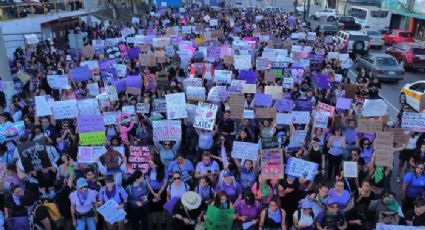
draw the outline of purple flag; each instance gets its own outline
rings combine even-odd
[[[293,109],[294,105],[294,101],[290,99],[282,98],[283,99],[276,100],[274,106],[277,109],[275,110],[286,112],[291,112]]]
[[[337,109],[341,109],[345,110],[344,109],[348,110],[351,109],[351,99],[347,98],[337,98],[336,107]]]
[[[134,48],[132,48],[128,49],[127,54],[128,52],[128,58],[131,59],[138,59],[139,57],[140,52],[140,48],[136,47]]]
[[[103,116],[101,115],[88,115],[86,116],[79,116],[77,119],[77,126],[80,134],[81,133],[86,133],[102,131],[104,130],[104,125],[105,127]]]
[[[246,80],[246,83],[249,84],[255,84],[256,80],[256,73],[255,71],[247,70],[240,70],[238,80]]]
[[[127,83],[126,79],[122,79],[114,81],[113,80],[113,85],[116,87],[117,93],[125,92],[127,88],[126,81]]]
[[[309,100],[296,100],[295,103],[295,111],[310,111],[311,113],[312,109],[312,105],[313,105],[311,101]]]
[[[272,95],[270,94],[257,93],[255,94],[255,98],[254,105],[257,106],[271,106],[273,102]]]
[[[73,80],[77,82],[80,82],[85,81],[91,78],[92,78],[92,73],[89,67],[87,66],[81,66],[76,68],[72,70],[71,71],[71,75]]]
[[[316,80],[317,86],[321,89],[329,89],[330,86],[329,81],[329,76],[327,75],[321,74],[317,74],[316,76]]]
[[[138,75],[134,75],[132,76],[128,76],[126,77],[127,87],[132,87],[141,89],[142,87],[142,81],[140,76]]]

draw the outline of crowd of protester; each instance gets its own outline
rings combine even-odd
[[[53,41],[44,41],[18,49],[10,63],[16,92],[10,99],[6,92],[1,93],[0,124],[24,121],[24,134],[0,144],[0,161],[4,164],[2,213],[1,224],[7,229],[23,230],[28,229],[204,229],[209,218],[207,210],[211,207],[234,210],[232,229],[282,229],[323,230],[340,229],[373,229],[379,224],[425,226],[424,174],[425,136],[407,130],[408,140],[405,144],[394,147],[394,152],[400,152],[400,167],[376,165],[374,144],[376,133],[356,131],[365,99],[377,99],[380,82],[362,69],[354,80],[346,76],[352,64],[325,57],[330,52],[346,53],[346,47],[334,41],[328,42],[318,32],[314,40],[294,39],[291,34],[314,31],[298,15],[291,13],[265,13],[258,9],[247,11],[232,9],[188,8],[184,10],[163,8],[135,22],[124,22],[120,25],[88,25],[83,23],[75,29],[86,35],[84,48],[80,50],[58,50]],[[335,106],[339,97],[346,97],[346,84],[356,85],[355,97],[351,99],[351,109],[337,109],[329,119],[327,128],[314,128],[313,119],[307,124],[278,125],[275,119],[261,119],[233,118],[227,98],[215,103],[219,106],[213,131],[196,128],[188,118],[181,119],[181,140],[153,141],[152,121],[166,119],[167,113],[155,111],[154,100],[171,93],[186,92],[182,82],[189,77],[201,79],[207,94],[216,83],[210,78],[205,78],[205,69],[191,68],[194,63],[211,63],[214,70],[232,70],[232,79],[238,79],[240,72],[222,58],[209,61],[198,52],[203,44],[230,45],[240,37],[268,37],[258,41],[250,52],[253,62],[268,48],[282,49],[289,41],[291,45],[312,46],[311,54],[323,54],[323,60],[303,67],[299,81],[295,81],[291,89],[281,88],[285,99],[310,101],[312,118],[319,102]],[[116,59],[116,63],[126,65],[127,75],[138,75],[143,83],[140,95],[133,95],[125,91],[118,93],[118,100],[100,105],[101,112],[121,111],[123,106],[150,103],[149,113],[137,113],[126,124],[118,123],[105,126],[105,152],[96,163],[79,162],[78,156],[80,141],[76,118],[60,120],[52,116],[37,116],[34,97],[48,94],[55,101],[96,98],[90,94],[87,85],[95,83],[101,88],[109,84],[95,72],[93,79],[75,82],[70,72],[85,61],[106,59]],[[138,58],[128,58],[122,51],[117,57],[106,50],[112,47],[94,48],[91,41],[112,38],[120,38],[124,27],[133,32],[126,36],[137,34],[164,36],[170,27],[193,25],[208,27],[210,19],[217,19],[218,23],[214,28],[222,31],[224,36],[212,41],[206,41],[203,33],[178,34],[183,41],[193,41],[194,55],[185,65],[178,54],[166,58],[164,63],[142,66]],[[292,157],[319,164],[314,179],[286,175],[270,179],[262,177],[261,162],[231,157],[233,141],[259,143],[268,138],[276,138],[283,153],[284,164]],[[49,166],[27,172],[18,151],[19,146],[31,141],[40,141],[48,156]],[[149,146],[151,159],[146,174],[140,171],[128,172],[126,165],[130,156],[129,146]],[[266,85],[282,86],[284,78],[293,78],[293,62],[283,68],[283,77],[272,82],[265,80],[265,71],[252,68],[256,73],[256,92],[263,93]],[[117,210],[124,209],[127,217],[112,224],[106,222],[97,210],[112,198],[118,205]],[[47,75],[69,75],[70,89],[51,89]],[[395,121],[385,116],[368,118],[383,123],[382,130],[400,127],[401,114],[410,109],[406,104]],[[305,129],[308,133],[301,148],[293,150],[287,148],[294,132]],[[354,178],[344,176],[342,161],[357,162],[358,176]],[[318,87],[316,77],[318,73],[326,74],[331,80],[329,89]],[[255,94],[245,92],[245,109],[254,109]],[[120,172],[109,173],[101,167],[109,163],[119,164]],[[166,72],[167,86],[157,84],[160,74]],[[130,48],[135,46],[122,41],[116,47]],[[19,77],[22,72],[29,74],[31,78],[26,81]],[[145,52],[152,55],[158,49],[151,46]],[[116,147],[124,149],[123,155],[115,151]],[[395,194],[395,187],[401,188],[401,194]],[[335,75],[341,75],[343,79],[335,80]],[[112,163],[111,158],[120,158]],[[393,170],[397,176],[392,178]]]

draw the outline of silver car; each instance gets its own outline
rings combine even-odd
[[[370,39],[369,38],[369,43],[371,47],[376,47],[380,49],[384,46],[384,43],[383,36],[380,31],[374,30],[363,30],[362,32],[367,35],[368,35]]]
[[[357,58],[355,62],[355,68],[363,68],[369,71],[373,77],[377,77],[379,80],[390,81],[397,81],[403,79],[403,75],[405,72],[404,68],[400,66],[398,62],[393,56],[386,54],[380,54],[374,53],[376,54],[369,54],[363,57]]]

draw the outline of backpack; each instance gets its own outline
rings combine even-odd
[[[42,206],[43,206],[47,209],[51,221],[54,222],[56,228],[63,226],[63,222],[64,220],[55,202],[49,201],[40,201],[39,203],[35,205],[32,211],[32,213],[29,217],[30,229],[35,230],[44,230],[44,228],[38,224],[37,223],[35,219],[35,215],[38,208]]]

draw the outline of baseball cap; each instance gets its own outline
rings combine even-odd
[[[88,183],[86,179],[82,177],[78,179],[76,184],[77,186],[77,188],[87,187],[88,185]]]

